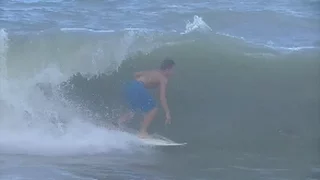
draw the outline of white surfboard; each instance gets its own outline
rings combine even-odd
[[[183,146],[187,144],[188,143],[178,143],[166,138],[162,136],[158,135],[154,134],[156,135],[153,135],[147,138],[140,138],[140,140],[141,140],[143,144],[153,146]]]
[[[143,143],[147,145],[156,146],[182,146],[188,144],[186,143],[182,143],[170,142],[158,139],[148,138],[140,138]]]
[[[163,146],[161,147],[170,146],[183,146],[188,144],[186,143],[178,143],[173,141],[158,134],[152,134],[151,136],[150,134],[148,138],[143,138],[137,137],[141,140],[142,144],[150,146]],[[121,129],[123,131],[131,134],[137,136],[138,132],[132,129],[125,127],[120,127],[122,128],[116,127],[117,130]]]

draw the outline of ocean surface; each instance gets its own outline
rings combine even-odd
[[[238,1],[206,0],[121,0],[0,0],[0,180],[287,180],[320,180],[320,0],[244,0]],[[121,90],[123,83],[132,79],[132,72],[157,67],[166,56],[176,61],[175,72],[168,85],[168,103],[171,110],[172,125],[164,126],[164,114],[161,108],[158,115],[151,125],[149,132],[162,135],[177,142],[188,142],[187,146],[176,148],[144,147],[135,135],[110,128],[125,108]],[[138,129],[142,117],[138,116],[128,123],[129,128]],[[152,91],[156,98],[158,92]]]

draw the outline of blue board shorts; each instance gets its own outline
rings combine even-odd
[[[130,109],[135,112],[137,111],[141,111],[145,113],[150,111],[151,110],[156,107],[156,106],[155,102],[153,98],[146,88],[144,87],[144,83],[139,81],[134,80],[125,84],[124,91],[124,95],[125,99],[128,104]]]

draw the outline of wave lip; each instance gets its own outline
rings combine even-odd
[[[202,17],[200,17],[196,15],[195,14],[193,21],[194,22],[187,21],[186,23],[186,27],[184,32],[180,33],[181,34],[186,34],[196,31],[205,32],[212,31],[211,27],[206,24],[205,21],[202,20]]]

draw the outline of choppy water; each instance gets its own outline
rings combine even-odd
[[[244,179],[320,179],[319,151],[320,67],[319,34],[320,26],[319,1],[221,1],[168,1],[164,0],[150,1],[112,1],[50,0],[42,1],[30,0],[0,1],[0,176],[0,180],[15,179],[169,179],[218,179],[227,180]],[[140,142],[132,135],[104,128],[117,118],[123,106],[123,102],[120,92],[122,83],[131,79],[133,71],[157,67],[164,57],[172,57],[177,63],[175,75],[169,83],[168,98],[174,124],[164,127],[164,117],[161,111],[151,126],[151,132],[161,134],[178,142],[188,142],[188,147],[176,149],[157,149],[140,146]],[[139,127],[139,116],[129,126],[133,128]]]

